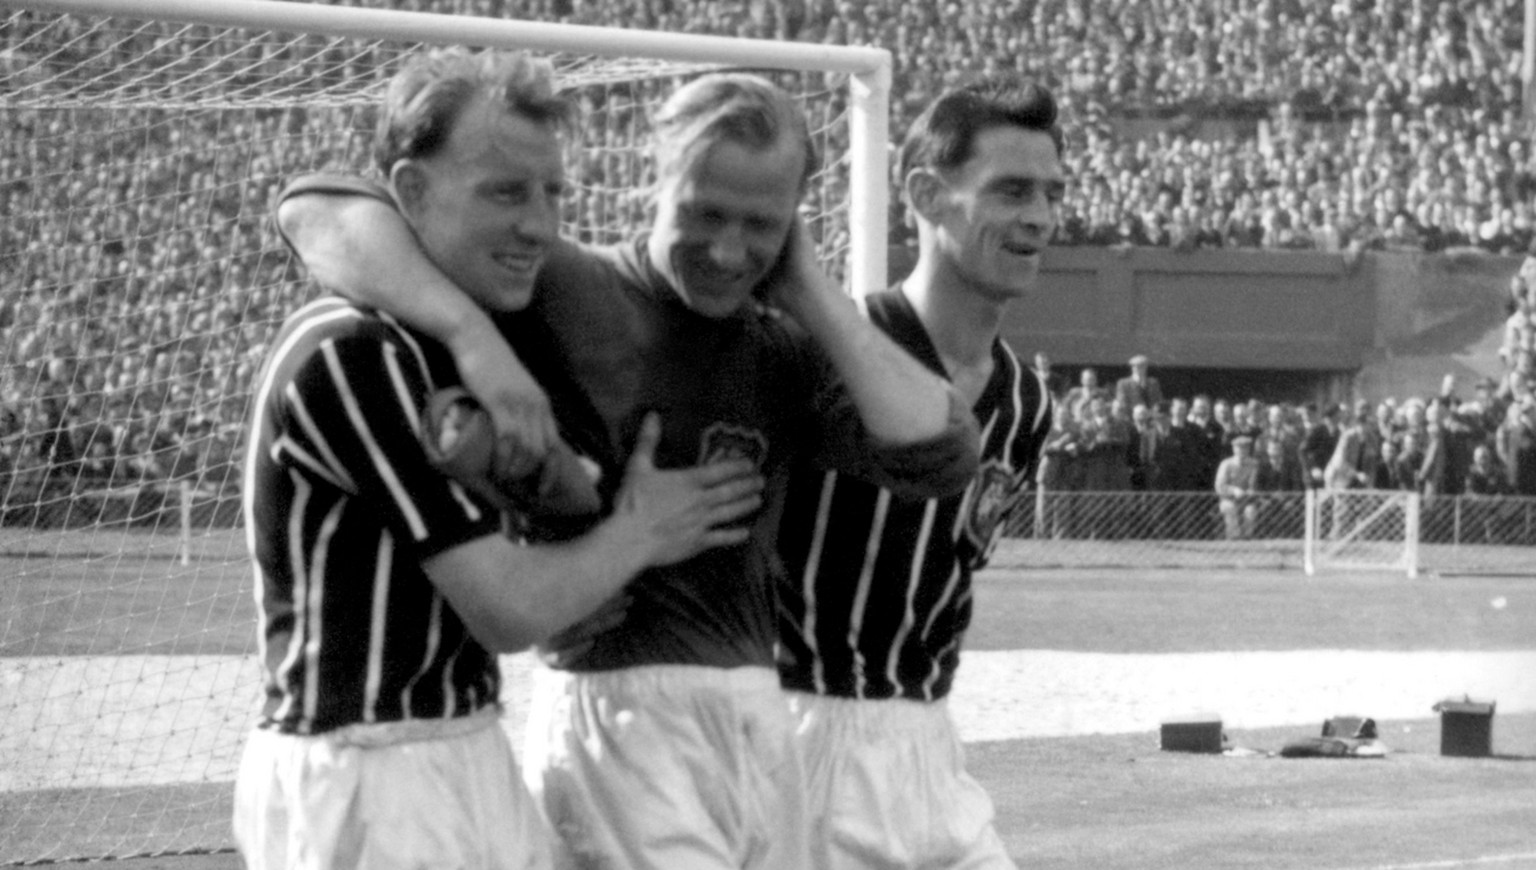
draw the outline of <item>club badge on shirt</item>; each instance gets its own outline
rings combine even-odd
[[[766,459],[768,448],[767,437],[757,430],[724,422],[715,422],[706,428],[701,436],[698,464],[703,465],[738,458],[748,458],[756,469],[761,470]]]
[[[994,460],[983,463],[976,476],[973,493],[968,505],[964,525],[964,533],[975,553],[971,560],[973,568],[983,565],[996,544],[1003,523],[1019,500],[1027,493],[1022,474],[1016,475],[1008,467]]]

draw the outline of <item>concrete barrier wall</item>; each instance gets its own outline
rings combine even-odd
[[[1028,354],[1043,349],[1063,368],[1092,365],[1112,370],[1136,352],[1152,355],[1160,369],[1288,372],[1344,385],[1357,380],[1400,394],[1437,390],[1440,373],[1452,370],[1471,377],[1497,371],[1497,341],[1505,315],[1509,278],[1517,271],[1521,259],[1466,252],[1427,254],[1371,252],[1356,256],[1310,252],[1076,248],[1054,248],[1047,252],[1041,289],[1011,309],[1004,331],[1016,348]],[[892,251],[891,275],[900,276],[910,268],[911,251]]]

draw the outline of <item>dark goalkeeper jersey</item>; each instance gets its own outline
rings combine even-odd
[[[788,569],[781,587],[779,674],[786,689],[851,698],[906,698],[931,702],[948,694],[958,662],[961,643],[971,617],[971,574],[986,563],[1009,512],[1031,483],[1051,418],[1050,398],[1039,380],[1000,339],[993,346],[994,371],[973,411],[981,428],[981,464],[976,477],[961,494],[937,499],[908,499],[847,475],[801,466],[793,474],[781,524],[780,549]],[[897,289],[868,297],[869,318],[934,372],[944,373],[941,361],[911,305]]]

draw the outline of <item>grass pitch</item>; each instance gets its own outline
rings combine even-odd
[[[999,829],[1022,868],[1243,868],[1343,870],[1473,867],[1536,868],[1536,712],[1499,711],[1493,722],[1494,758],[1450,758],[1439,755],[1439,723],[1426,708],[1424,718],[1379,721],[1389,757],[1369,760],[1282,759],[1268,755],[1287,741],[1316,733],[1321,722],[1227,733],[1231,745],[1255,751],[1242,757],[1161,753],[1155,732],[969,743],[969,768],[994,796]],[[1308,578],[1298,571],[1009,570],[980,575],[971,650],[1048,649],[1125,654],[1278,650],[1502,651],[1536,649],[1536,579],[1362,575]],[[220,556],[185,567],[163,553],[103,560],[92,553],[43,565],[18,556],[1,559],[0,604],[5,615],[0,654],[14,658],[74,655],[247,654],[252,646],[248,568],[219,544]],[[92,788],[0,793],[0,861],[131,854],[147,830],[157,851],[227,849],[230,790],[226,782],[116,789]],[[240,866],[233,854],[131,858],[134,870],[218,870]]]

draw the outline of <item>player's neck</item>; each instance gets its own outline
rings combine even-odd
[[[938,354],[947,375],[962,401],[970,408],[976,405],[992,376],[994,367],[992,348],[1000,328],[1003,306],[964,292],[934,292],[934,285],[908,279],[904,289]]]
[[[957,276],[925,271],[921,260],[916,270],[905,281],[902,288],[933,343],[946,363],[967,367],[990,364],[992,347],[999,334],[1003,317],[1006,311],[1006,303],[974,292],[963,286]]]

